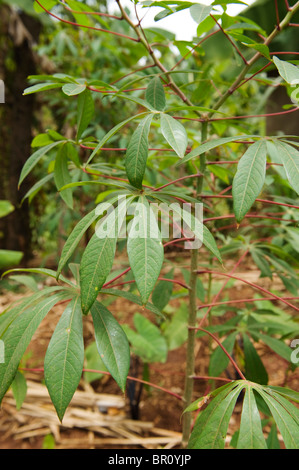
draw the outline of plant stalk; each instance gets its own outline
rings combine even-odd
[[[191,250],[190,260],[189,301],[188,331],[186,359],[185,385],[183,398],[184,408],[188,407],[192,401],[193,390],[194,386],[195,364],[194,347],[195,349],[196,330],[194,330],[197,318],[197,298],[196,291],[198,258],[198,249]],[[188,444],[191,428],[191,422],[192,416],[190,412],[184,414],[183,418],[182,441],[182,447],[186,448]],[[199,199],[202,192],[204,174],[206,166],[206,157],[204,153],[200,157],[200,169],[201,175],[197,180],[196,197]],[[207,138],[207,131],[208,123],[203,121],[201,131],[201,142],[205,141]]]

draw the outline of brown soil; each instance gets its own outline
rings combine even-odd
[[[16,411],[11,393],[4,398],[0,414],[0,449],[41,449],[47,434],[54,436],[55,448],[152,448],[179,447],[181,427],[182,402],[175,397],[158,389],[152,388],[148,391],[144,386],[141,397],[138,420],[132,420],[128,395],[124,400],[125,406],[120,410],[110,408],[102,418],[106,420],[105,429],[109,429],[109,418],[111,422],[111,432],[107,431],[106,435],[94,425],[77,424],[73,416],[73,425],[65,426],[58,421],[48,424],[47,411],[53,413],[54,408],[48,397],[37,399],[27,397],[21,410]],[[150,365],[150,382],[179,395],[183,395],[186,350],[183,346],[173,351],[169,352],[167,362],[163,364],[158,363]],[[27,368],[42,368],[44,355],[50,338],[64,306],[59,304],[49,313],[35,334],[25,355]],[[271,385],[286,385],[295,390],[299,390],[299,378],[296,372],[287,372],[288,364],[260,343],[257,347],[268,372]],[[111,377],[105,376],[89,385],[82,379],[79,389],[82,393],[103,394],[109,394],[122,398],[122,394]],[[118,298],[108,307],[121,323],[132,323],[133,314],[141,309],[137,306]],[[207,337],[198,339],[196,347],[196,375],[206,376],[208,372],[209,342]],[[224,290],[232,299],[253,298],[253,289],[237,281],[232,288]],[[273,282],[259,278],[259,272],[248,269],[243,276],[267,288],[280,288],[283,294],[287,296],[278,280],[274,287]],[[207,380],[196,380],[194,390],[194,399],[205,395],[210,390]],[[93,329],[90,315],[84,318],[84,337],[86,346],[93,340]],[[29,383],[40,385],[43,391],[43,373],[28,371],[24,373]],[[237,405],[230,424],[227,446],[240,418],[241,403]],[[7,292],[0,297],[0,310],[22,294]],[[87,414],[93,412],[96,420],[100,418],[99,411],[87,403],[86,407],[79,404],[83,420],[85,410]],[[35,402],[38,413],[31,415],[29,411]],[[155,316],[149,312],[143,312],[154,322]],[[228,372],[234,376],[234,370],[229,365]],[[224,321],[224,317],[215,318],[215,322]],[[177,279],[182,279],[179,270],[176,274]],[[214,385],[219,386],[225,382],[217,381]],[[140,366],[138,377],[142,378]],[[130,376],[134,375],[135,371],[131,369]],[[79,417],[78,408],[73,408]],[[224,278],[219,278],[219,282],[224,282]],[[230,317],[229,309],[225,317]],[[23,407],[27,404],[28,410]]]

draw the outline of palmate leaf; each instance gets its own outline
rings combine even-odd
[[[56,327],[49,344],[45,357],[44,366],[45,382],[60,421],[62,421],[65,411],[71,400],[80,380],[83,368],[84,358],[83,325],[82,324],[82,312],[80,302],[80,296],[73,298],[64,311]]]
[[[101,225],[96,228],[96,232],[92,237],[87,246],[83,254],[80,266],[80,281],[82,309],[83,313],[87,314],[90,308],[94,302],[97,296],[112,268],[118,235],[120,231],[126,212],[126,206],[134,197],[130,197],[127,201],[125,197],[118,205],[116,209],[112,209],[105,219],[101,219]]]
[[[146,304],[160,273],[162,267],[164,256],[164,251],[161,239],[161,236],[157,222],[146,198],[142,196],[138,200],[137,208],[128,234],[127,250],[129,261],[143,304]]]
[[[125,163],[126,173],[131,184],[138,189],[142,189],[142,183],[145,171],[148,154],[148,136],[153,115],[148,115],[142,120],[133,134],[130,140],[126,153]]]
[[[272,415],[282,436],[287,449],[299,449],[299,410],[289,400],[297,401],[298,397],[296,392],[282,387],[272,387],[264,386],[245,380],[237,380],[212,391],[208,396],[199,398],[188,407],[185,412],[198,410],[211,399],[213,399],[208,405],[198,416],[191,434],[188,447],[192,449],[224,449],[225,437],[229,421],[238,395],[245,388],[240,427],[237,439],[237,449],[266,449],[269,439],[266,444],[262,429],[261,417],[258,410],[259,407],[264,413]]]
[[[212,401],[205,410],[201,412],[195,424],[189,440],[188,448],[193,449],[223,449],[225,444],[225,438],[229,422],[237,399],[244,385],[237,383],[231,390],[228,386],[218,394]]]
[[[70,292],[60,292],[62,293],[57,293],[45,299],[41,300],[38,304],[33,307],[28,307],[19,317],[18,315],[5,331],[1,338],[5,345],[5,363],[0,364],[0,404],[14,378],[23,355],[27,348],[35,331],[43,319],[58,301],[66,299],[70,297]]]
[[[241,158],[238,164],[237,171],[233,181],[232,190],[234,210],[237,222],[241,222],[244,217],[253,204],[260,193],[264,184],[266,168],[266,143],[262,140],[251,145]]]
[[[299,437],[298,428],[299,430],[298,422],[280,402],[275,396],[271,395],[265,390],[261,388],[256,388],[257,391],[266,403],[268,406],[271,412],[284,441],[284,443],[287,449],[299,449]],[[292,405],[292,411],[296,413],[296,408]]]
[[[102,360],[106,367],[123,392],[125,389],[126,381],[130,364],[130,350],[127,338],[123,330],[119,324],[114,318],[107,308],[99,302],[95,301],[91,308],[91,315],[92,315],[95,332],[95,338],[98,351]]]

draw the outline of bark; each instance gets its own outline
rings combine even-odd
[[[0,199],[8,199],[15,207],[15,211],[8,216],[0,220],[0,231],[2,235],[0,239],[0,248],[21,251],[25,254],[21,264],[26,264],[31,255],[31,240],[30,217],[28,203],[19,204],[30,186],[30,178],[18,189],[18,181],[21,170],[31,151],[30,145],[32,140],[31,126],[34,110],[34,95],[22,96],[23,91],[28,85],[27,76],[36,73],[36,68],[32,46],[37,40],[40,30],[40,23],[25,14],[19,15],[5,5],[0,7],[0,28],[1,40],[0,57],[0,78],[4,80],[5,88],[5,104],[0,104],[0,117],[1,121],[0,134]]]

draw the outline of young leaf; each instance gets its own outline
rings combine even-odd
[[[141,189],[148,155],[148,136],[153,115],[150,114],[142,120],[133,134],[131,138],[127,149],[125,163],[126,173],[131,184],[136,188]]]
[[[237,446],[238,449],[263,449],[267,448],[261,425],[261,419],[256,403],[252,388],[249,384],[245,388],[245,393],[242,410],[239,436]]]
[[[82,134],[86,129],[90,122],[94,114],[94,102],[90,90],[86,89],[83,93],[79,94],[78,98],[77,111],[77,140],[79,140]]]
[[[296,66],[286,61],[280,59],[274,55],[273,60],[277,68],[280,75],[287,83],[292,85],[297,84],[299,84],[299,67]]]
[[[169,115],[165,114],[161,114],[160,118],[161,126],[161,131],[164,137],[170,145],[180,158],[183,158],[188,144],[188,139],[186,131],[183,125],[175,119]]]
[[[83,313],[87,314],[95,300],[106,279],[112,268],[118,235],[125,215],[127,201],[125,198],[116,209],[112,206],[110,211],[105,218],[101,219],[99,227],[96,228],[96,232],[92,237],[87,246],[83,254],[80,267],[80,280],[82,308]]]
[[[126,381],[130,364],[130,350],[127,338],[122,328],[106,307],[97,301],[96,301],[91,308],[91,312],[95,331],[95,337],[98,351],[102,360],[106,367],[123,392],[125,389]]]
[[[192,5],[190,9],[190,13],[195,22],[199,24],[203,21],[209,16],[212,9],[212,6],[211,6],[199,4],[197,5]]]
[[[242,220],[260,193],[264,183],[266,168],[266,143],[262,140],[251,145],[239,161],[236,174],[233,181],[232,190],[234,209],[235,216],[238,223]]]
[[[166,105],[165,94],[163,86],[159,77],[154,77],[149,83],[146,90],[146,100],[152,107],[158,111],[162,111],[164,110]]]
[[[66,95],[71,96],[77,95],[84,92],[86,89],[86,85],[82,84],[75,83],[73,84],[67,84],[63,85],[62,90]]]
[[[275,145],[282,161],[288,180],[293,189],[299,194],[299,153],[297,149],[290,145],[286,143],[276,140],[272,142],[275,144]]]
[[[14,321],[9,326],[1,338],[5,345],[5,363],[0,364],[0,403],[13,380],[17,371],[20,362],[29,344],[34,333],[42,320],[58,301],[67,298],[71,294],[62,292],[40,301],[36,306],[27,308],[21,315],[16,317]]]
[[[64,311],[56,327],[51,339],[45,356],[44,367],[45,382],[58,416],[61,421],[79,383],[82,373],[84,358],[83,328],[82,321],[82,314],[79,295],[73,298]]]
[[[66,145],[62,145],[59,149],[55,160],[54,177],[55,183],[58,191],[67,184],[71,183],[72,179],[69,172],[68,167],[68,158],[67,149]],[[73,200],[72,189],[65,189],[60,192],[61,196],[69,208],[73,209]]]
[[[164,257],[164,250],[161,240],[161,236],[157,222],[146,198],[140,197],[138,200],[137,210],[134,215],[134,219],[128,234],[127,250],[129,261],[143,304],[146,304],[160,273]]]

